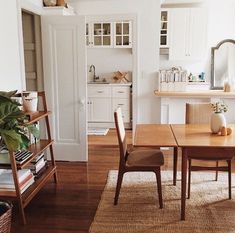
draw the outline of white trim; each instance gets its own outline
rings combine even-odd
[[[32,2],[36,0],[31,1],[33,0],[29,1],[31,0],[18,0],[20,4],[21,9],[23,9],[27,11],[29,11],[36,14],[41,15],[42,15],[43,9],[43,5],[41,0],[41,4],[39,5],[32,3]]]
[[[20,70],[21,88],[22,90],[26,90],[26,86],[25,69],[24,51],[23,33],[22,22],[22,10],[20,4],[20,0],[18,0],[17,3],[17,18],[18,26],[19,48],[20,66]]]

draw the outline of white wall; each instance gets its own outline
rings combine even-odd
[[[158,52],[160,19],[160,0],[148,0],[147,3],[142,0],[112,0],[108,1],[102,0],[92,1],[89,0],[85,1],[78,1],[77,6],[77,13],[83,15],[105,15],[128,14],[136,14],[137,16],[138,31],[137,35],[138,51],[138,71],[137,76],[132,79],[136,79],[138,84],[137,97],[138,104],[137,109],[137,123],[145,122],[148,123],[160,121],[160,112],[158,100],[154,95],[154,90],[157,88],[156,73],[159,67],[159,57]]]
[[[0,7],[0,26],[1,30],[0,43],[0,81],[1,85],[0,90],[10,90],[17,89],[22,90],[21,73],[20,50],[19,42],[18,25],[18,19],[17,0],[12,0],[4,2],[4,7]]]
[[[104,48],[106,49],[98,48],[88,48],[87,51],[87,65],[88,65],[87,69],[89,69],[90,65],[94,64],[96,68],[96,75],[100,77],[100,79],[105,78],[111,80],[112,80],[114,70],[115,71],[132,71],[132,54],[131,49],[122,49]]]
[[[14,89],[21,90],[25,89],[25,83],[24,78],[25,72],[24,72],[23,49],[22,37],[21,12],[21,4],[27,6],[27,10],[33,11],[36,9],[41,9],[42,4],[41,0],[12,0],[4,2],[4,7],[0,7],[0,26],[1,30],[0,43],[0,84],[1,82],[0,90],[12,90]]]
[[[207,7],[208,13],[208,38],[206,55],[203,60],[199,62],[169,61],[167,56],[164,55],[160,56],[160,68],[164,69],[169,68],[173,66],[181,66],[185,68],[189,71],[195,73],[199,73],[203,71],[206,73],[206,77],[207,81],[210,81],[211,73],[210,64],[211,66],[211,48],[217,45],[221,40],[228,39],[235,39],[235,28],[232,23],[235,22],[235,16],[234,12],[235,6],[235,0],[228,0],[224,1],[218,0],[208,0],[198,6]]]

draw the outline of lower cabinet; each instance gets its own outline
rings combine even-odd
[[[121,85],[115,84],[111,85],[107,84],[92,84],[88,86],[88,96],[87,107],[88,123],[114,123],[114,112],[117,107],[121,107],[122,110],[124,123],[131,123],[131,110],[130,85]]]
[[[88,99],[88,121],[95,122],[108,122],[112,121],[111,110],[111,98],[92,97],[91,97],[89,98]]]

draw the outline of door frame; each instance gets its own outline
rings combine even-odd
[[[137,14],[120,14],[110,15],[106,14],[108,15],[87,15],[86,18],[86,23],[88,23],[94,21],[109,21],[113,22],[117,21],[128,20],[132,21],[132,73],[132,140],[134,140],[135,131],[136,125],[138,121],[138,74],[140,73],[139,66],[138,44],[138,19]]]

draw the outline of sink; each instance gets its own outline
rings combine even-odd
[[[103,80],[99,81],[89,81],[88,84],[109,84],[109,82],[105,81],[101,81]]]

